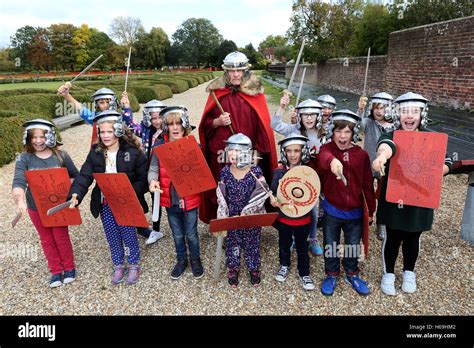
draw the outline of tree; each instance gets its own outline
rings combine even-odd
[[[172,38],[179,47],[179,50],[182,55],[182,59],[189,64],[193,64],[198,67],[204,63],[210,64],[213,56],[223,39],[222,35],[218,31],[216,27],[208,19],[200,18],[190,18],[181,24],[172,36]]]
[[[284,36],[280,35],[272,36],[274,35],[269,35],[259,44],[258,51],[263,54],[265,49],[270,48],[274,48],[287,46],[288,42],[288,41]]]
[[[129,51],[128,47],[122,45],[118,45],[114,43],[111,43],[108,48],[107,53],[108,63],[112,68],[117,69],[123,69],[125,68],[126,60],[128,57],[128,51]]]
[[[215,55],[216,57],[214,64],[216,67],[220,67],[223,62],[224,58],[230,53],[238,50],[237,45],[231,40],[223,40],[219,46]]]
[[[140,18],[126,17],[121,17],[121,16],[113,19],[110,25],[110,35],[118,40],[120,44],[125,45],[129,47],[133,45],[137,41],[139,36],[145,32],[142,24]]]
[[[166,61],[168,65],[173,66],[180,66],[180,65],[183,61],[182,56],[183,58],[183,52],[182,54],[181,46],[175,42],[171,45],[171,46],[166,55]]]
[[[86,66],[87,62],[91,61],[91,57],[88,48],[87,44],[91,37],[92,33],[90,29],[87,24],[82,24],[81,27],[77,28],[74,33],[73,39],[73,43],[76,47],[75,62],[78,67]]]
[[[0,71],[8,71],[6,72],[14,71],[15,69],[14,61],[10,59],[11,52],[12,48],[0,48]]]
[[[51,47],[49,41],[48,33],[46,29],[42,28],[38,28],[37,32],[33,38],[32,43],[28,47],[28,59],[31,63],[32,67],[38,70],[50,70],[51,60],[51,53],[50,51]]]
[[[354,35],[350,46],[350,54],[354,56],[365,56],[369,47],[371,47],[371,55],[380,55],[387,54],[388,49],[389,33],[397,29],[387,8],[381,5],[368,4],[365,8],[361,19],[356,22]]]
[[[252,66],[254,69],[258,70],[265,69],[266,67],[267,61],[266,61],[261,53],[256,51],[252,43],[247,44],[245,47],[240,49],[240,51],[246,55],[249,60],[249,62]]]
[[[167,35],[162,28],[155,28],[153,27],[149,33],[144,33],[139,36],[135,45],[136,53],[132,55],[133,66],[148,68],[160,68],[166,63],[166,53],[170,47],[170,43]]]
[[[15,60],[19,58],[19,63],[22,68],[29,67],[31,66],[28,56],[28,47],[32,44],[34,36],[43,28],[39,27],[25,26],[18,29],[14,35],[10,39],[10,45],[12,49],[9,53],[12,60]]]
[[[97,62],[94,66],[94,68],[102,69],[103,70],[106,66],[110,67],[115,66],[112,64],[113,58],[109,54],[109,48],[113,46],[117,46],[113,40],[105,33],[101,32],[94,28],[92,28],[90,37],[86,44],[87,51],[89,52],[90,61],[87,62],[88,64],[102,54],[105,56]],[[123,65],[123,59],[122,62]]]
[[[51,45],[52,61],[53,67],[65,69],[74,70],[77,44],[76,46],[73,41],[74,35],[77,29],[73,24],[52,24],[48,29],[48,34]]]
[[[276,59],[283,62],[285,61],[291,56],[292,52],[290,46],[281,46],[275,48],[275,52],[274,54]]]
[[[293,5],[291,19],[292,25],[286,34],[293,43],[293,57],[295,58],[304,36],[306,39],[304,57],[311,62],[318,61],[316,62],[324,61],[333,57],[342,57],[349,54],[349,44],[354,32],[355,20],[362,15],[363,3],[361,0],[346,0],[336,3],[332,2],[328,3],[324,2],[304,0],[297,0]]]
[[[402,29],[424,25],[473,15],[474,11],[474,2],[471,0],[458,0],[454,1],[438,0],[409,0],[408,2],[401,0],[396,0],[389,8],[391,13],[399,20],[400,29]]]

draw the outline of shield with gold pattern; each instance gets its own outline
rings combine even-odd
[[[280,210],[287,216],[294,218],[303,216],[309,212],[316,205],[320,192],[321,184],[318,174],[311,168],[302,164],[291,169],[280,179],[277,193],[277,197],[281,204]]]

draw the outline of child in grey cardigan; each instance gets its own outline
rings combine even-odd
[[[369,105],[369,109],[365,113],[366,97],[360,97],[359,104],[358,114],[361,118],[360,128],[364,131],[364,149],[368,152],[371,163],[375,160],[376,156],[377,143],[381,135],[394,131],[394,125],[392,121],[392,109],[393,97],[387,93],[381,92],[373,95],[370,100]],[[385,226],[377,223],[377,237],[379,240],[383,240],[385,233]],[[380,175],[372,169],[373,178],[377,180],[377,187],[381,186]]]

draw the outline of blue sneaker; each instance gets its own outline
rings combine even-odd
[[[76,270],[74,269],[67,271],[64,272],[63,283],[66,284],[73,282],[76,278]]]
[[[323,250],[318,240],[316,239],[311,239],[310,242],[309,249],[311,253],[312,254],[316,256],[322,256],[323,254]]]
[[[345,278],[346,282],[350,284],[355,291],[359,294],[365,296],[370,294],[370,290],[367,285],[367,282],[363,280],[357,275],[352,275],[354,276],[346,276]]]
[[[63,284],[62,281],[62,273],[57,273],[59,274],[53,274],[50,281],[50,288],[53,288],[61,286]]]
[[[338,277],[334,276],[327,275],[324,281],[322,282],[321,287],[321,291],[323,295],[328,296],[332,296],[336,287],[337,279],[337,278]]]

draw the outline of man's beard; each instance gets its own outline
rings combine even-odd
[[[239,92],[240,92],[240,85],[234,85],[232,84],[229,86],[232,92],[230,93],[235,94]]]

